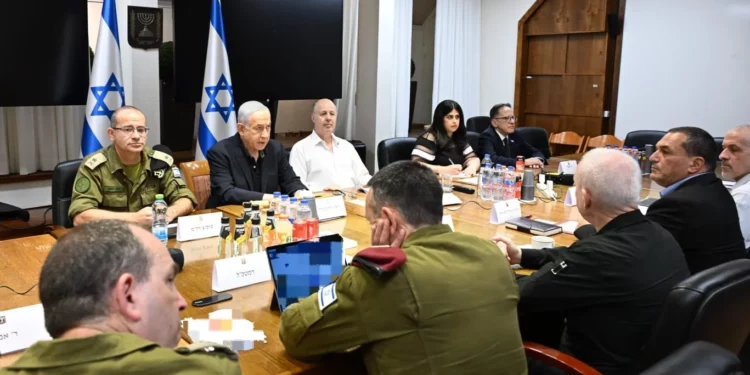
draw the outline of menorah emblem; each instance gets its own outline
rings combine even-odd
[[[149,25],[153,23],[155,19],[155,15],[152,13],[137,13],[136,15],[139,22],[145,27],[140,31],[139,36],[142,37],[152,37],[155,35],[148,28]]]

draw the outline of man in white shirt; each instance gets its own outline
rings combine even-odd
[[[750,183],[750,142],[750,125],[743,125],[730,130],[726,135],[723,142],[723,150],[720,155],[721,163],[722,175],[726,178],[736,181],[735,185],[731,188],[731,194],[737,206],[742,234],[744,238],[746,248],[750,248]]]
[[[327,99],[319,99],[313,107],[312,119],[314,126],[313,131],[310,135],[293,146],[290,156],[290,163],[296,173],[301,179],[303,184],[308,187],[311,191],[336,190],[343,188],[360,187],[366,185],[371,177],[369,172],[361,160],[353,145],[347,141],[334,136],[336,125],[336,108],[333,102]]]

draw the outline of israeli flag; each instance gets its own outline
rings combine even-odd
[[[110,125],[110,120],[114,111],[125,104],[125,100],[120,57],[120,49],[115,0],[104,0],[94,60],[90,77],[90,89],[88,93],[86,108],[86,115],[82,132],[81,153],[84,157],[100,149],[109,143],[107,129]]]
[[[220,0],[213,0],[209,33],[206,63],[205,67],[198,135],[198,143],[196,149],[196,160],[205,160],[208,150],[216,143],[235,134],[237,130],[235,108],[232,84],[226,48],[224,28]]]

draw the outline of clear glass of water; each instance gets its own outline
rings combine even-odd
[[[452,193],[453,189],[453,175],[443,174],[440,175],[441,185],[443,190],[443,194]]]

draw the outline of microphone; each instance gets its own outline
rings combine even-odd
[[[521,201],[526,202],[530,202],[534,201],[535,197],[535,193],[534,174],[533,170],[527,168],[524,172],[523,181],[521,189]]]

